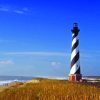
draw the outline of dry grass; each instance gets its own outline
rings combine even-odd
[[[88,85],[79,83],[75,83],[66,81],[53,80],[43,79],[39,79],[39,83],[34,83],[20,84],[22,83],[18,84],[17,84],[6,89],[0,93],[0,100],[100,100],[100,88],[93,85]]]

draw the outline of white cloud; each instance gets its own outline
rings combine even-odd
[[[15,63],[11,60],[2,60],[1,62],[0,60],[0,64],[5,65],[11,65]]]
[[[29,9],[27,8],[23,8],[21,9],[17,9],[13,10],[14,13],[21,14],[25,14],[29,12]]]
[[[62,64],[59,62],[54,62],[56,61],[52,62],[51,61],[51,66],[52,66],[57,69],[59,69],[60,68]]]
[[[27,14],[30,10],[26,7],[19,9],[21,8],[17,8],[9,7],[1,6],[0,9],[0,11],[5,12],[7,12],[19,14]]]
[[[69,54],[61,52],[5,52],[7,53],[3,53],[1,54],[10,55],[20,55],[18,56],[22,55],[29,56],[29,55],[36,56],[61,56],[65,57]]]
[[[12,12],[19,14],[24,14],[24,11],[20,10],[15,10]]]

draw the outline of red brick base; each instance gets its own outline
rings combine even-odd
[[[82,75],[80,74],[72,74],[70,75],[69,76],[69,81],[80,81],[82,79]]]

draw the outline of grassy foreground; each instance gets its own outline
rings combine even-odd
[[[42,79],[38,79],[38,82],[33,82],[21,83],[17,83],[13,85],[12,85],[5,89],[0,92],[0,100],[100,100],[100,87],[99,87],[100,85],[99,84],[97,88],[97,86],[80,83],[70,82],[63,80],[65,81],[59,80],[54,80]]]

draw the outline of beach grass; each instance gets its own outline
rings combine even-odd
[[[7,88],[3,88],[3,89],[0,93],[0,100],[100,100],[100,84],[97,85],[95,84],[82,83],[76,82],[70,82],[66,80],[57,80],[47,79],[43,79],[39,78],[41,79],[34,79],[29,82],[22,83],[20,82],[16,84],[12,85]]]

